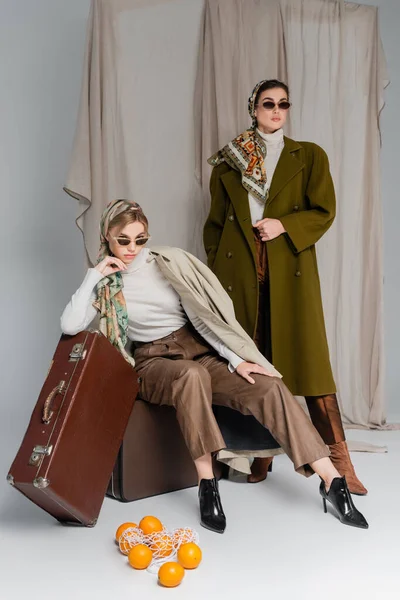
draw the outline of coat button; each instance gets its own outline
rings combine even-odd
[[[300,277],[301,276],[301,272],[300,271],[296,271],[295,275],[296,277]]]
[[[299,210],[299,206],[297,205],[296,204],[293,208],[293,211],[298,211]]]
[[[233,286],[229,285],[228,284],[227,289],[230,293],[232,291],[232,287]]]
[[[226,256],[229,260],[230,257],[231,259],[233,255],[232,252],[228,252],[227,251]]]
[[[232,222],[233,220],[234,222],[234,216],[233,215],[229,215],[228,220]]]

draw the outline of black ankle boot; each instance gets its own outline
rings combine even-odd
[[[346,482],[345,477],[333,479],[328,493],[326,490],[325,483],[321,480],[320,491],[323,500],[324,512],[327,513],[326,501],[329,501],[334,508],[339,518],[342,523],[350,526],[367,529],[369,526],[365,518],[357,509],[354,504]]]
[[[215,478],[211,479],[201,479],[199,486],[199,500],[200,504],[201,526],[218,533],[224,533],[226,526],[226,518],[224,514],[219,493],[217,480]]]

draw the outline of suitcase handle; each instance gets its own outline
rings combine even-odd
[[[63,395],[65,391],[65,381],[61,380],[57,386],[53,389],[47,398],[44,404],[42,418],[42,422],[48,425],[54,413],[51,409],[52,402],[55,396],[59,394]]]

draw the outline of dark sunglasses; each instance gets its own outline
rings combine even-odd
[[[270,111],[277,107],[282,110],[288,110],[292,104],[288,101],[282,101],[278,103],[277,104],[272,101],[264,101],[261,106],[266,110]]]
[[[137,246],[143,246],[149,241],[150,237],[151,236],[145,237],[140,237],[133,240],[129,238],[125,237],[119,237],[109,236],[121,246],[127,246],[131,244],[132,242]]]

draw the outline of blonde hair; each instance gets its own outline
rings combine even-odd
[[[147,218],[143,212],[141,208],[137,206],[129,206],[122,212],[118,214],[110,221],[108,225],[108,229],[107,233],[112,229],[116,227],[120,231],[126,226],[132,223],[138,222],[143,224],[145,229],[146,234],[148,234],[149,223]]]

